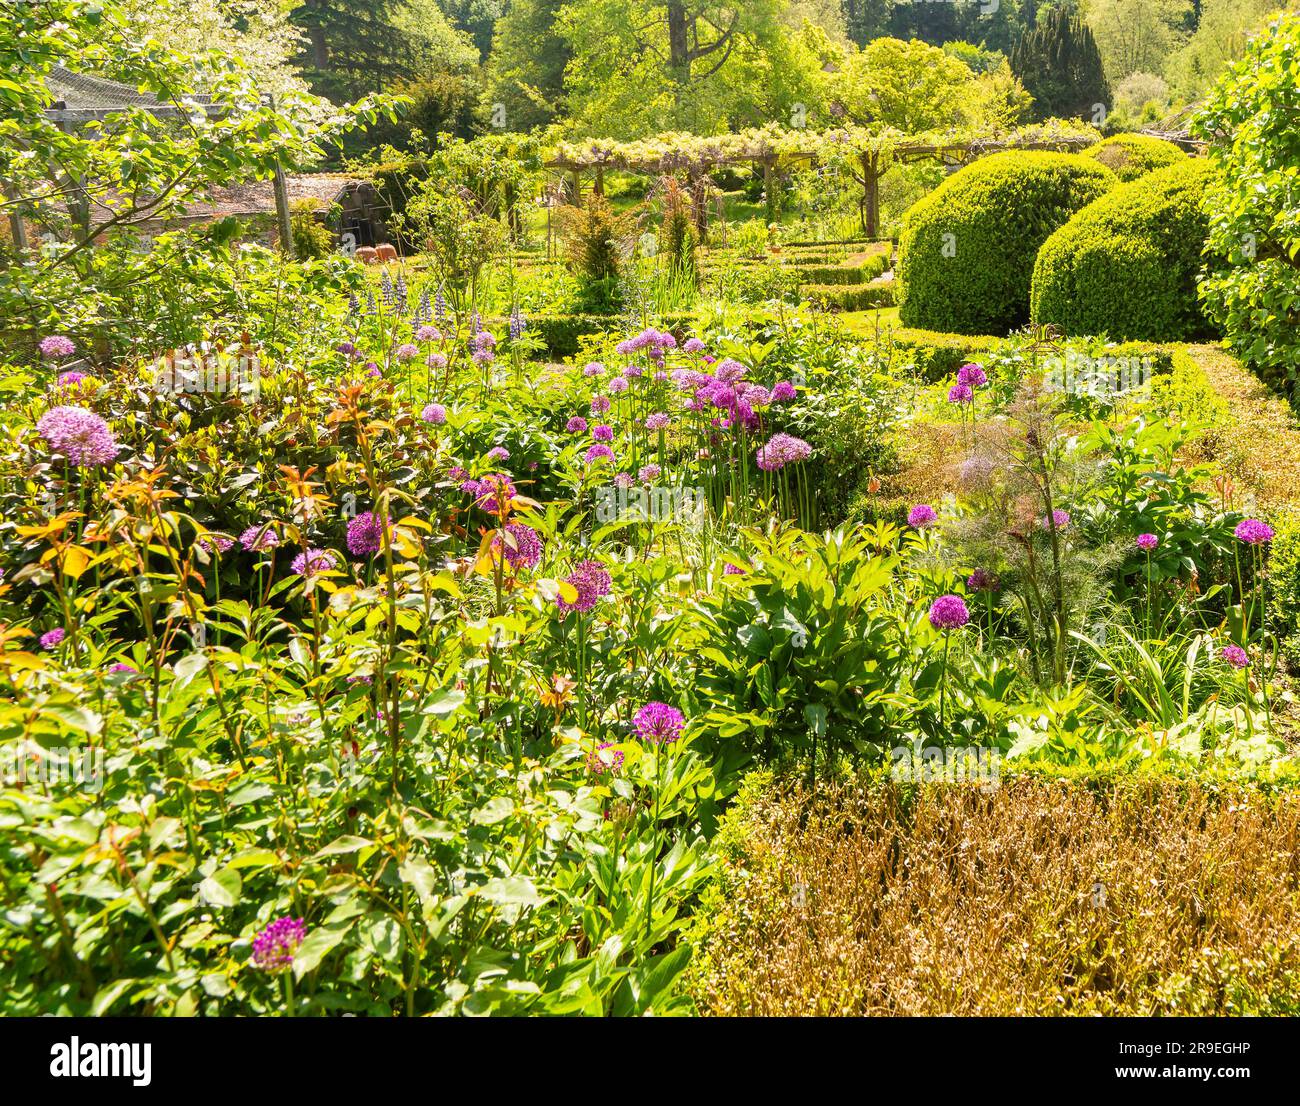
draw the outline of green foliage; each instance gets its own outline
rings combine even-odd
[[[1214,176],[1214,166],[1205,159],[1182,159],[1168,168],[1157,170],[1111,192],[1078,212],[1043,243],[1034,267],[1030,312],[1034,324],[1053,323],[1068,334],[1107,334],[1114,338],[1180,342],[1206,336],[1211,331],[1198,301],[1197,282],[1210,221],[1202,207],[1203,197]]]
[[[1041,244],[1076,212],[1113,187],[1115,175],[1090,158],[1041,152],[1007,152],[980,159],[956,173],[906,213],[900,238],[898,268],[900,318],[907,326],[974,334],[1002,334],[1029,319],[1029,295],[1034,259]]]
[[[1082,155],[1094,158],[1113,171],[1122,183],[1127,183],[1155,170],[1185,160],[1186,154],[1174,144],[1162,139],[1138,134],[1123,134],[1110,137],[1095,145],[1082,151]]]
[[[328,225],[317,218],[319,203],[313,200],[301,200],[291,205],[291,230],[294,256],[298,259],[317,259],[327,257],[333,250],[334,236]]]
[[[619,280],[623,259],[619,246],[619,238],[626,233],[627,220],[616,215],[612,206],[604,196],[592,191],[580,205],[570,205],[558,210],[556,216],[567,259],[582,283],[580,306],[583,311],[610,313],[618,310],[622,302]]]
[[[962,118],[962,97],[973,80],[971,69],[962,61],[937,48],[916,40],[906,42],[891,38],[881,38],[871,42],[850,57],[831,83],[833,94],[855,123],[891,127],[905,133],[917,133],[954,124]]]
[[[1293,511],[1274,519],[1276,535],[1271,544],[1266,582],[1267,600],[1266,617],[1268,626],[1279,640],[1281,654],[1293,671],[1300,670],[1300,515]]]
[[[1088,25],[1068,8],[1063,6],[1054,8],[1037,22],[1034,28],[1018,40],[1010,54],[1010,66],[1032,96],[1037,118],[1094,116],[1098,104],[1104,106],[1111,101],[1100,51]]]
[[[1249,44],[1244,55],[1219,82],[1195,125],[1198,133],[1212,142],[1210,155],[1220,169],[1219,180],[1205,197],[1210,220],[1206,278],[1201,289],[1209,316],[1222,328],[1233,348],[1267,378],[1282,379],[1291,387],[1300,376],[1300,221],[1296,216],[1294,168],[1300,161],[1300,130],[1293,125],[1300,112],[1300,15],[1284,15],[1275,20]]]

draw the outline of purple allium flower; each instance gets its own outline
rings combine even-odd
[[[589,773],[595,775],[618,775],[623,767],[625,757],[624,753],[616,748],[616,742],[605,742],[598,745],[594,751],[588,754],[586,761],[586,766]]]
[[[614,460],[614,454],[612,450],[608,445],[601,443],[597,443],[588,448],[584,455],[584,459],[589,463],[593,463],[601,459]]]
[[[629,380],[639,378],[644,375],[644,371],[639,365],[633,364],[628,364],[622,371],[623,377]]]
[[[590,409],[592,416],[605,413],[610,410],[611,402],[607,396],[597,395],[592,398]]]
[[[377,363],[369,361],[365,367],[365,376],[372,378],[382,378],[383,374]]]
[[[355,355],[357,351],[356,347],[351,341],[342,341],[335,346],[336,351],[348,357]]]
[[[557,605],[566,613],[571,610],[584,613],[592,609],[601,597],[609,593],[612,583],[609,573],[599,561],[585,560],[578,564],[566,580],[577,592],[577,597],[571,604],[561,596],[557,598]]]
[[[951,404],[967,404],[973,402],[974,395],[972,389],[969,385],[962,383],[956,383],[949,388],[948,395],[948,402]]]
[[[950,594],[939,597],[933,603],[929,612],[929,621],[934,628],[946,631],[964,626],[969,620],[970,616],[967,606],[960,596]]]
[[[198,537],[196,544],[208,552],[215,552],[219,554],[223,554],[230,550],[235,544],[234,539],[219,533],[208,532]]]
[[[403,343],[396,348],[395,355],[396,359],[400,362],[409,362],[419,355],[419,348],[415,344],[409,343]]]
[[[310,548],[304,552],[298,554],[293,561],[291,567],[295,574],[305,577],[310,577],[325,572],[335,570],[338,566],[337,556],[330,550]]]
[[[740,576],[747,575],[746,570],[735,564],[727,561],[724,565],[724,575],[729,576],[735,575]]]
[[[51,335],[42,339],[39,344],[39,350],[41,355],[46,358],[51,359],[69,356],[75,352],[75,344],[68,337],[61,335]]]
[[[139,671],[133,665],[123,662],[119,662],[112,665],[109,669],[109,673],[130,676],[139,675]]]
[[[934,524],[937,520],[937,513],[928,504],[920,504],[912,507],[907,517],[908,524],[917,529],[924,529]]]
[[[296,951],[305,939],[306,929],[303,920],[286,916],[271,922],[254,938],[252,949],[252,963],[260,969],[270,972],[278,972],[291,966]]]
[[[605,370],[605,366],[599,362],[591,362],[586,365],[583,370],[583,375],[588,378],[602,375]]]
[[[347,528],[346,543],[350,553],[358,559],[375,554],[382,548],[387,524],[372,512],[362,512],[352,519]]]
[[[649,484],[658,478],[661,474],[661,467],[657,464],[651,463],[642,467],[638,473],[638,478],[642,483]]]
[[[1222,647],[1219,651],[1224,660],[1237,669],[1243,669],[1249,667],[1250,662],[1246,652],[1241,646],[1230,644]]]
[[[688,354],[694,354],[703,351],[705,347],[704,343],[699,338],[693,337],[685,341],[682,347],[683,351]]]
[[[510,504],[518,492],[507,475],[499,473],[487,476],[477,481],[467,481],[462,489],[475,496],[475,505],[489,514],[498,514],[503,506]]]
[[[978,363],[967,363],[958,370],[957,383],[973,388],[985,385],[988,379],[984,369]]]
[[[57,647],[64,639],[66,635],[64,629],[60,628],[55,628],[44,633],[39,640],[42,647],[47,650],[51,650]]]
[[[1051,518],[1044,517],[1039,524],[1045,529],[1055,529],[1059,531],[1068,528],[1071,523],[1071,517],[1069,513],[1060,509],[1054,509]]]
[[[240,543],[245,550],[251,552],[269,551],[279,546],[281,540],[269,524],[249,526],[240,536]]]
[[[495,348],[496,340],[494,336],[489,332],[481,329],[472,340],[472,345],[479,350],[491,350]]]
[[[623,377],[617,376],[611,378],[608,382],[607,387],[607,391],[612,394],[618,394],[627,391],[628,385],[627,380]]]
[[[675,708],[662,702],[652,701],[640,708],[633,719],[633,727],[639,737],[659,745],[671,744],[679,738],[684,727],[685,721],[683,714]]]
[[[792,383],[788,381],[780,381],[773,385],[771,392],[771,398],[773,402],[787,402],[796,399],[796,391]]]
[[[1250,518],[1244,520],[1237,525],[1234,532],[1236,538],[1243,543],[1250,545],[1257,545],[1269,543],[1274,536],[1274,531],[1268,524],[1256,519]]]
[[[582,433],[587,431],[588,423],[585,417],[575,415],[569,419],[566,425],[566,431],[570,433]]]
[[[510,453],[505,447],[497,446],[490,449],[486,456],[486,460],[490,462],[505,461],[510,458]]]
[[[1159,545],[1159,540],[1156,535],[1149,533],[1139,534],[1136,540],[1136,544],[1139,549],[1149,552],[1155,549]]]
[[[616,487],[624,489],[630,489],[634,484],[634,478],[630,472],[618,472],[614,478],[614,483]]]
[[[967,457],[960,465],[958,475],[962,484],[968,487],[978,486],[989,480],[994,470],[994,464],[989,458],[978,455]]]
[[[446,367],[448,360],[445,355],[437,352],[433,352],[428,355],[425,360],[426,365],[431,368],[440,370]]]
[[[511,523],[505,528],[510,540],[504,542],[500,535],[493,539],[493,548],[497,550],[504,549],[505,560],[514,568],[534,568],[540,561],[543,546],[539,535],[530,527],[521,523]]]
[[[647,417],[644,424],[647,430],[652,431],[657,431],[665,429],[671,424],[671,418],[667,413],[661,412],[655,412]]]
[[[56,387],[61,389],[74,387],[87,379],[87,374],[73,370],[69,370],[59,374],[56,380]]]
[[[437,403],[430,403],[423,408],[420,416],[421,420],[427,423],[435,425],[443,425],[446,423],[447,413],[445,406]]]
[[[494,362],[495,356],[491,350],[483,349],[474,351],[471,358],[475,365],[482,367]]]
[[[764,471],[777,471],[787,464],[805,461],[812,455],[812,447],[805,441],[784,433],[777,433],[766,443],[757,449],[757,466]]]
[[[611,442],[614,436],[612,428],[607,425],[601,424],[592,428],[591,432],[593,440],[600,442]]]
[[[999,587],[999,582],[996,576],[978,567],[966,578],[966,586],[972,591],[996,591]]]
[[[745,366],[733,359],[728,358],[719,363],[714,371],[715,379],[725,384],[733,384],[741,380],[747,371]]]
[[[37,423],[37,431],[49,444],[54,451],[64,456],[72,464],[83,468],[110,464],[115,459],[119,448],[108,425],[100,416],[89,410],[75,406],[57,406],[48,411]]]
[[[464,480],[467,475],[467,471],[463,467],[457,466],[453,466],[448,472],[448,477],[452,482],[459,483]]]
[[[437,341],[441,341],[443,336],[437,328],[431,325],[421,325],[415,331],[415,336],[416,340],[422,342]]]

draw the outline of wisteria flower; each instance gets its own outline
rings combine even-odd
[[[304,552],[299,553],[294,559],[291,566],[293,573],[303,577],[311,577],[318,574],[335,570],[338,566],[337,556],[330,550],[310,548]]]
[[[240,543],[245,550],[251,552],[269,551],[279,546],[281,540],[269,524],[249,526],[240,536]]]
[[[254,938],[252,949],[252,963],[259,969],[270,972],[278,972],[291,966],[296,952],[306,938],[306,929],[303,919],[286,916],[271,922]]]
[[[608,594],[612,585],[612,580],[609,573],[599,561],[585,560],[578,564],[566,580],[578,593],[572,604],[561,596],[557,597],[557,603],[563,612],[574,611],[584,613],[592,609],[601,598]]]
[[[907,517],[908,524],[917,529],[924,529],[934,524],[938,518],[937,514],[932,507],[926,504],[920,504],[912,507]]]
[[[422,421],[435,425],[445,425],[447,418],[447,412],[444,405],[437,403],[430,403],[423,408],[420,416]]]
[[[946,631],[962,627],[968,623],[970,618],[968,609],[963,599],[959,596],[951,594],[938,597],[932,604],[929,613],[929,620],[933,628]]]
[[[62,643],[66,635],[65,630],[61,628],[55,628],[44,633],[39,640],[43,649],[52,650]]]
[[[633,727],[639,737],[658,745],[666,745],[675,742],[680,736],[685,724],[684,716],[679,710],[667,704],[652,700],[639,709],[633,719]]]
[[[112,432],[103,418],[91,411],[77,406],[57,406],[48,411],[37,423],[36,429],[54,451],[65,457],[71,464],[81,467],[91,467],[111,464],[116,457],[119,449]]]
[[[1230,644],[1220,648],[1219,652],[1223,659],[1233,667],[1240,670],[1249,667],[1250,663],[1248,655],[1242,647],[1234,644]]]
[[[1248,545],[1259,545],[1266,544],[1272,540],[1275,533],[1272,527],[1258,519],[1248,518],[1239,523],[1234,531],[1235,538]]]
[[[1138,548],[1144,551],[1149,552],[1155,549],[1159,543],[1158,537],[1154,534],[1148,533],[1137,535],[1136,544]]]
[[[540,562],[543,546],[540,536],[530,527],[521,523],[511,523],[505,529],[509,539],[504,541],[500,534],[493,539],[493,548],[498,551],[504,550],[505,560],[514,568],[534,568]]]

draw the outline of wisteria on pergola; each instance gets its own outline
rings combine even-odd
[[[1053,120],[1007,131],[980,133],[956,130],[910,135],[891,129],[876,131],[851,126],[818,132],[786,129],[774,126],[715,136],[670,133],[643,140],[626,142],[602,139],[559,144],[545,168],[571,174],[577,195],[582,173],[594,171],[596,192],[603,192],[603,172],[613,170],[652,175],[683,174],[694,187],[711,172],[726,165],[748,163],[762,166],[770,218],[775,212],[776,169],[784,162],[837,160],[845,164],[862,189],[860,207],[865,234],[873,238],[879,235],[879,181],[892,164],[932,159],[957,167],[984,155],[1010,149],[1077,151],[1101,141],[1102,134],[1093,126],[1073,121]],[[695,217],[698,231],[705,232],[708,211],[696,186]]]

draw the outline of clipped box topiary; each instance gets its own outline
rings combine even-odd
[[[1186,159],[1120,187],[1082,210],[1044,242],[1035,264],[1031,295],[1031,319],[1038,324],[1054,323],[1069,334],[1108,334],[1111,338],[1162,341],[1189,340],[1209,336],[1213,331],[1197,299],[1197,277],[1208,232],[1208,219],[1200,203],[1214,170],[1206,159]]]
[[[906,212],[900,237],[898,269],[900,319],[905,326],[957,333],[1003,335],[1028,320],[1030,285],[1035,258],[1041,243],[1076,212],[1117,185],[1117,177],[1095,160],[1076,155],[1031,151],[1010,151],[985,157],[960,170]]]
[[[1165,140],[1141,134],[1120,134],[1108,138],[1081,152],[1083,156],[1093,158],[1113,171],[1122,183],[1128,183],[1156,170],[1187,160],[1187,155],[1176,145]]]

